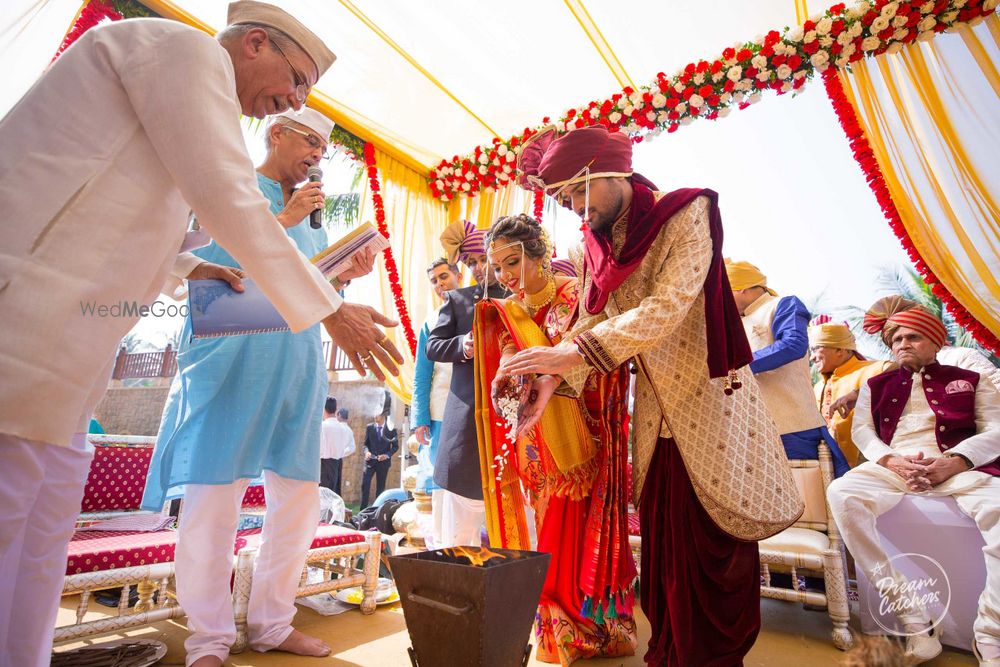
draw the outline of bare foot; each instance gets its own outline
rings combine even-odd
[[[213,655],[206,655],[193,662],[190,667],[221,667],[223,664],[223,660]]]
[[[317,638],[309,636],[297,630],[293,629],[290,635],[280,644],[271,650],[282,651],[304,656],[321,657],[328,656],[331,652],[330,647],[324,642]]]

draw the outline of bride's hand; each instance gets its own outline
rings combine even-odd
[[[529,389],[528,400],[519,421],[517,435],[522,436],[535,426],[539,421],[546,406],[560,382],[558,378],[551,375],[540,375],[534,379]]]

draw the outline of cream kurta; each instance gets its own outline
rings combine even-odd
[[[65,446],[103,394],[118,340],[136,323],[138,316],[102,317],[83,313],[84,305],[148,304],[155,300],[177,259],[189,211],[193,209],[202,227],[254,277],[295,332],[307,328],[334,311],[342,301],[333,289],[294,247],[261,196],[241,132],[232,60],[218,42],[202,32],[168,20],[138,18],[91,29],[66,51],[0,123],[0,216],[4,220],[0,240],[0,432]]]
[[[608,371],[635,357],[641,369],[636,386],[633,457],[634,497],[637,503],[659,435],[674,437],[695,490],[710,517],[732,536],[743,539],[761,539],[788,527],[801,513],[804,506],[794,484],[775,423],[768,412],[749,366],[738,370],[743,387],[726,397],[722,379],[709,379],[703,286],[712,256],[707,197],[700,197],[674,215],[666,224],[636,270],[610,297],[606,308],[595,316],[582,311],[579,322],[560,345],[572,345],[572,338],[587,332],[587,347],[599,350],[598,370]],[[566,383],[578,393],[592,368],[584,363],[565,374]],[[624,240],[623,228],[614,233],[616,251]],[[583,295],[590,288],[591,276],[586,273]]]

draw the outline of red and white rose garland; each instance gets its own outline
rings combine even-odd
[[[390,246],[383,251],[386,270],[389,280],[396,308],[411,354],[416,358],[417,341],[402,290],[398,269]],[[366,142],[363,149],[364,159],[369,179],[369,183],[378,231],[388,240],[390,239],[384,208],[384,203],[381,194],[374,146],[370,142]]]
[[[771,31],[750,42],[726,48],[716,58],[689,63],[672,77],[660,72],[653,83],[634,89],[627,87],[608,98],[567,110],[555,124],[565,130],[598,124],[629,134],[636,143],[675,130],[699,117],[713,120],[727,116],[734,107],[742,109],[758,101],[765,91],[772,90],[779,95],[801,88],[816,72],[822,73],[830,66],[841,68],[860,58],[898,51],[915,40],[930,40],[935,34],[966,24],[974,25],[994,11],[999,0],[862,0],[849,7],[841,2],[795,28]],[[514,182],[517,153],[524,142],[538,130],[526,127],[521,134],[505,140],[495,137],[489,145],[476,147],[471,154],[442,161],[430,174],[429,186],[434,196],[446,202],[460,195],[473,196]],[[541,125],[551,123],[547,116]]]

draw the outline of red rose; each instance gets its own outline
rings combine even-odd
[[[711,64],[710,71],[714,74],[720,72],[723,68],[723,64],[721,61],[717,60]]]
[[[908,17],[905,25],[909,28],[914,26],[919,23],[922,17],[918,11],[910,14]]]
[[[743,102],[739,103],[738,108],[741,110],[745,109],[750,106],[750,102]]]
[[[631,95],[634,91],[631,87],[627,86],[623,88],[623,93],[626,95]]]
[[[706,115],[706,119],[713,120],[714,120],[719,117],[717,116],[719,115],[718,111],[714,111]]]
[[[803,49],[806,53],[811,55],[815,53],[819,48],[819,44],[816,39],[808,44],[803,45]]]
[[[653,95],[649,92],[648,91],[643,93],[642,98],[645,103],[649,104],[652,100]]]
[[[776,55],[771,59],[771,63],[773,67],[777,68],[786,63],[786,56],[782,55]]]
[[[680,113],[676,111],[672,111],[668,113],[668,119],[672,120],[676,120],[680,118]]]
[[[672,109],[681,103],[681,100],[677,98],[672,96],[666,100],[665,108]]]
[[[767,87],[769,85],[767,81],[765,81],[755,80],[755,85],[757,89],[763,89]]]
[[[695,90],[692,86],[687,86],[682,93],[682,97],[686,100],[690,99],[690,97],[694,94]]]
[[[746,78],[754,78],[758,74],[758,70],[752,66],[746,68],[743,73]]]
[[[831,45],[830,50],[832,54],[837,55],[841,53],[843,49],[843,47],[839,42],[835,42]]]
[[[839,36],[846,28],[846,22],[841,19],[837,19],[832,23],[830,33],[834,37]]]
[[[712,86],[707,84],[702,86],[698,89],[698,94],[704,98],[709,96],[713,94],[714,90]]]
[[[671,83],[667,80],[659,80],[658,85],[659,90],[664,93],[668,92],[671,88]]]
[[[689,109],[689,114],[693,116],[698,116],[700,112],[699,108],[698,108],[693,107]]]
[[[601,106],[599,110],[602,115],[606,115],[610,113],[612,109],[612,104],[610,100],[606,100]]]
[[[692,74],[687,72],[683,72],[683,73],[679,75],[678,80],[682,83],[687,83],[692,79]]]
[[[839,3],[834,5],[829,8],[829,12],[832,14],[839,14],[845,11],[846,5],[843,3]]]
[[[695,64],[693,63],[689,63],[684,67],[684,72],[692,74],[695,72]]]
[[[580,118],[576,120],[574,124],[576,128],[581,128],[585,126],[585,122],[583,118]]]
[[[876,11],[870,10],[863,16],[861,20],[863,25],[866,27],[870,26],[872,23],[880,14]]]
[[[810,20],[808,20],[802,25],[804,33],[808,33],[816,28],[816,24]]]
[[[750,60],[753,56],[753,52],[749,49],[743,48],[738,52],[736,56],[738,61],[743,61]]]
[[[719,96],[712,94],[705,98],[708,105],[713,106],[717,106],[720,101]]]
[[[724,49],[722,55],[724,60],[729,60],[736,58],[736,52],[734,48],[730,47]]]
[[[513,137],[510,141],[510,147],[513,148],[519,145],[520,141],[518,137]]]
[[[797,70],[802,63],[802,59],[798,54],[793,54],[787,58],[786,63],[792,70]]]
[[[938,14],[942,13],[946,10],[949,5],[949,0],[939,0],[934,6],[931,13],[934,14]],[[970,0],[969,5],[970,7],[974,7],[980,4],[977,0]]]
[[[803,77],[802,78],[796,79],[794,80],[793,85],[793,89],[797,89],[801,88],[804,84],[807,78]]]
[[[668,133],[672,133],[676,131],[680,125],[676,124],[671,124],[673,125],[670,125],[667,131]]]
[[[890,26],[877,33],[878,38],[883,41],[887,41],[891,37],[895,30],[893,27]]]
[[[567,119],[572,119],[576,114],[576,108],[572,108],[567,111],[565,115]]]
[[[725,83],[723,88],[725,92],[732,92],[735,88],[735,82],[731,80],[727,79]]]
[[[781,37],[779,33],[775,30],[771,30],[766,34],[764,42],[765,46],[772,46],[780,41]]]
[[[705,61],[699,61],[696,67],[696,72],[703,73],[709,70],[709,64]]]

